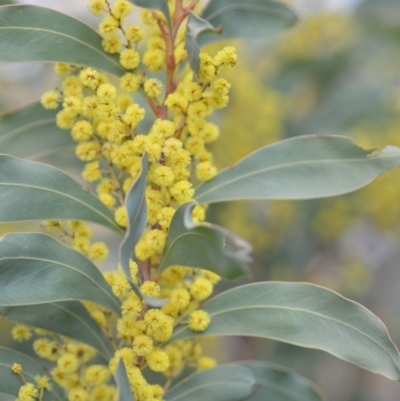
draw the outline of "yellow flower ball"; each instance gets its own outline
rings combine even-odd
[[[161,350],[157,349],[155,349],[147,355],[146,356],[146,360],[150,369],[156,372],[162,372],[169,368],[169,359],[167,353]]]
[[[52,91],[46,91],[41,97],[41,101],[40,99],[42,106],[46,109],[56,109],[58,106],[58,102],[60,101],[60,97],[57,91],[51,90]]]
[[[204,331],[208,328],[211,321],[210,317],[208,313],[202,310],[197,310],[193,312],[192,312],[189,317],[188,326],[192,331],[200,332]]]
[[[122,52],[121,52],[119,61],[122,66],[127,69],[134,69],[138,67],[140,62],[140,56],[138,52],[136,50],[132,49],[127,49]]]
[[[128,221],[128,217],[126,209],[124,206],[121,206],[117,208],[114,215],[116,223],[122,227],[127,227]]]

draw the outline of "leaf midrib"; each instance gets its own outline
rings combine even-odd
[[[76,42],[92,50],[96,53],[97,53],[109,61],[116,66],[122,71],[119,64],[114,60],[110,57],[109,57],[104,53],[86,42],[83,42],[77,38],[64,33],[59,32],[48,29],[39,28],[25,27],[12,26],[9,26],[5,27],[0,27],[0,30],[16,30],[35,31],[48,33],[62,37],[64,37],[68,39]],[[54,60],[52,61],[56,61],[58,60]]]
[[[24,354],[21,353],[17,351],[9,349],[19,355],[20,355],[24,358],[28,359],[36,365],[37,365],[41,368],[40,369],[44,371],[44,367],[39,364],[33,359]],[[0,365],[11,369],[12,365],[13,364],[2,363],[0,360]],[[33,380],[31,381],[34,382],[34,378],[36,374],[32,374],[24,371],[24,375],[30,376]],[[56,395],[59,401],[61,399],[59,395],[58,392],[54,391],[51,392]],[[2,348],[3,349],[8,350],[7,348],[3,347],[0,346],[0,352]]]
[[[85,277],[95,284],[95,287],[99,288],[105,295],[106,293],[107,298],[111,299],[118,309],[119,306],[112,297],[108,294],[106,290],[101,287],[97,282],[86,273],[82,272],[82,271],[77,269],[70,265],[54,260],[34,257],[29,257],[25,256],[25,257],[19,256],[21,257],[0,257],[0,261],[11,260],[30,260],[44,262],[57,265],[62,266],[75,272]],[[30,305],[34,305],[46,303],[51,303],[55,301],[49,301],[47,302],[41,302],[25,304],[19,304],[3,305],[5,306]],[[61,302],[66,299],[60,299]],[[67,299],[70,300],[75,300],[73,299]]]
[[[23,126],[16,128],[13,129],[9,131],[4,134],[0,134],[0,143],[9,138],[20,134],[25,132],[32,128],[35,128],[44,126],[49,125],[55,121],[53,117],[52,119],[45,119],[38,121],[32,122]]]
[[[372,343],[374,343],[387,354],[392,361],[396,371],[400,374],[400,372],[396,365],[396,364],[389,352],[389,351],[368,335],[360,331],[356,328],[344,322],[342,322],[331,317],[325,316],[319,313],[304,309],[296,308],[292,308],[285,306],[252,305],[250,306],[239,307],[227,309],[214,313],[209,313],[211,319],[216,316],[237,311],[249,309],[278,309],[301,313],[314,315],[319,317],[319,318],[333,321],[340,325],[347,327],[352,330],[371,340]],[[248,333],[235,333],[236,336],[248,336]],[[177,336],[186,329],[186,327],[182,327],[181,331],[177,331]],[[297,344],[296,342],[288,341],[283,341],[293,344]],[[326,351],[334,355],[337,355],[328,351]],[[311,347],[307,346],[307,348],[315,348]],[[216,335],[223,335],[221,334],[213,334]]]
[[[37,186],[18,183],[16,184],[14,183],[0,182],[0,187],[3,186],[12,186],[33,189],[48,192],[53,193],[59,196],[71,199],[83,205],[89,209],[90,209],[103,218],[107,221],[111,223],[115,230],[115,225],[112,219],[110,219],[106,216],[90,205],[90,204],[86,203],[78,198],[73,197],[66,193],[64,193],[51,189],[47,187],[43,187]]]
[[[185,396],[196,391],[200,390],[204,388],[209,388],[213,386],[220,386],[221,384],[225,384],[227,385],[232,384],[232,381],[224,380],[223,380],[216,382],[216,381],[209,383],[211,382],[206,383],[202,385],[198,385],[197,387],[193,387],[189,390],[174,397],[175,398],[168,399],[168,401],[171,401],[178,400],[184,396]],[[239,382],[243,385],[248,383],[246,382],[242,381],[244,382]],[[236,381],[233,383],[237,383]],[[168,394],[167,392],[166,395]]]
[[[263,173],[281,169],[308,164],[313,165],[311,164],[330,163],[334,164],[341,163],[362,163],[372,159],[364,158],[366,159],[334,159],[308,160],[276,165],[267,167],[238,176],[230,180],[226,180],[222,183],[211,188],[203,192],[197,197],[195,195],[195,199],[199,201],[203,197],[208,194],[221,189],[221,188],[250,177],[261,174]],[[389,158],[393,158],[395,155],[382,155],[382,154],[377,157],[380,159]],[[229,170],[225,169],[219,174],[223,174],[223,172],[229,172]],[[233,168],[233,171],[241,165],[239,164]],[[249,161],[246,157],[242,162]],[[400,154],[396,156],[398,156],[400,160]],[[213,183],[210,181],[210,185]]]
[[[58,303],[52,303],[53,306],[62,310],[68,314],[72,316],[77,320],[81,322],[86,327],[89,332],[91,332],[94,337],[96,337],[99,342],[99,344],[101,344],[104,346],[108,347],[108,344],[104,342],[105,340],[106,339],[98,335],[96,331],[92,330],[92,329],[87,323],[85,319],[81,319],[79,316],[67,309],[63,307]],[[107,354],[103,353],[103,351],[96,348],[99,353],[107,360],[107,356],[110,357],[110,355],[107,351]]]
[[[267,381],[263,379],[260,379],[256,377],[256,382],[261,386],[272,390],[290,397],[295,401],[309,401],[309,399],[307,398],[303,398],[301,395],[301,398],[295,393],[284,388],[283,387]]]
[[[276,15],[285,15],[285,12],[282,10],[274,9],[269,5],[262,6],[245,4],[241,3],[243,4],[231,4],[220,8],[213,13],[207,16],[205,20],[211,21],[215,18],[216,18],[223,13],[231,11],[235,9],[244,9],[264,13],[272,13]]]
[[[204,234],[199,233],[191,231],[190,232],[186,232],[174,238],[174,239],[168,249],[166,255],[162,260],[160,263],[160,271],[162,271],[165,267],[164,265],[165,261],[169,256],[172,250],[172,249],[179,240],[184,237],[188,235],[203,237],[207,239],[208,237]]]

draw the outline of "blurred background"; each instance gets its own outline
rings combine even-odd
[[[400,0],[285,0],[295,8],[300,16],[299,24],[272,38],[235,44],[239,51],[240,61],[227,78],[232,84],[230,106],[215,116],[223,135],[213,148],[219,168],[225,167],[257,148],[284,138],[307,134],[334,134],[351,136],[355,142],[366,148],[380,148],[386,145],[400,146]],[[400,169],[385,175],[364,189],[350,195],[315,201],[293,202],[240,202],[218,205],[210,209],[210,219],[224,225],[240,234],[254,245],[253,275],[240,281],[285,280],[311,282],[325,286],[368,307],[386,324],[395,343],[400,345],[400,246]],[[222,339],[212,347],[221,362],[243,359],[263,359],[290,367],[318,384],[332,401],[399,401],[399,385],[350,365],[322,352],[298,348],[280,343],[249,339]],[[51,65],[27,64],[0,65],[0,113],[9,111],[38,99],[44,90],[52,89],[58,82]],[[32,0],[19,2],[51,7],[75,16],[94,26],[97,20],[86,11],[85,0]],[[69,165],[70,155],[66,155],[40,160],[68,168],[72,175],[76,173]],[[0,321],[1,343],[9,342],[6,327],[10,324]],[[216,52],[222,44],[209,46],[209,52]],[[100,267],[115,268],[114,260]],[[222,283],[220,290],[239,283]],[[2,226],[0,234],[11,228]]]

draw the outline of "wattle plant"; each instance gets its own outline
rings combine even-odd
[[[392,380],[400,381],[400,357],[382,322],[365,308],[325,288],[305,283],[261,282],[239,286],[210,298],[218,281],[234,279],[249,272],[251,245],[228,230],[205,221],[208,204],[247,199],[308,199],[340,195],[359,189],[400,164],[400,149],[391,146],[377,152],[363,150],[345,136],[301,136],[264,147],[218,173],[208,146],[221,135],[218,126],[210,120],[213,112],[228,105],[230,84],[224,77],[224,71],[234,68],[238,60],[234,46],[224,46],[215,55],[200,51],[200,46],[216,40],[276,33],[297,21],[291,9],[279,2],[264,0],[167,1],[163,0],[89,0],[88,11],[101,18],[98,33],[83,23],[53,10],[32,6],[13,5],[0,7],[0,61],[55,62],[55,72],[63,78],[58,87],[45,92],[39,102],[4,116],[0,123],[0,223],[38,220],[50,234],[38,232],[11,232],[0,238],[0,314],[15,323],[11,333],[15,341],[31,341],[35,359],[7,347],[0,347],[0,391],[23,401],[157,401],[324,400],[322,393],[306,380],[291,371],[263,361],[249,361],[219,365],[212,355],[203,355],[202,339],[215,336],[251,336],[267,338],[324,351]],[[59,155],[73,146],[78,166],[82,161],[84,186],[57,168],[37,161],[45,154]],[[104,226],[119,236],[118,264],[109,263],[110,270],[102,274],[93,263],[106,260],[113,241],[92,241],[93,227],[90,223]],[[139,12],[141,24],[130,21]]]

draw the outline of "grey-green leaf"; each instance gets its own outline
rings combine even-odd
[[[131,0],[129,1],[136,5],[143,8],[151,9],[160,11],[164,16],[166,19],[169,26],[171,26],[171,23],[169,9],[168,5],[167,0]]]
[[[381,153],[374,154],[369,150],[365,150],[354,144],[350,138],[339,136],[304,136],[287,139],[259,149],[241,160],[236,164],[221,171],[214,179],[202,184],[196,188],[195,199],[200,203],[211,203],[244,199],[303,199],[320,198],[339,195],[354,191],[368,184],[380,175],[400,165],[400,149],[395,147],[385,147]]]
[[[119,64],[117,56],[106,53],[101,46],[102,39],[100,35],[86,24],[76,19],[51,9],[28,5],[13,5],[0,7],[0,61],[11,62],[60,62],[93,67],[119,76],[124,70]]]
[[[41,104],[36,102],[18,110],[0,116],[0,148],[3,153],[17,157],[28,159],[38,159],[49,154],[72,148],[74,144],[70,135],[56,126],[55,121],[56,110],[45,110]]]
[[[11,222],[29,220],[68,219],[89,221],[106,226],[117,232],[122,232],[115,222],[112,214],[99,200],[66,174],[58,169],[41,163],[19,159],[6,155],[0,155],[0,202],[2,206],[0,210],[0,222]]]
[[[113,355],[113,350],[109,341],[98,325],[93,320],[86,308],[79,301],[66,301],[32,305],[4,306],[0,306],[0,315],[12,321],[43,329],[71,338],[75,340],[89,345],[96,349],[105,359],[110,359]]]
[[[188,55],[188,60],[191,68],[197,75],[199,68],[199,60],[200,46],[198,42],[199,37],[207,32],[220,33],[222,29],[215,28],[206,20],[190,12],[188,18],[185,35],[186,37],[186,48]]]
[[[192,202],[180,206],[173,216],[169,230],[166,243],[159,266],[159,272],[172,265],[180,265],[205,269],[212,271],[225,278],[229,279],[233,279],[242,275],[249,271],[247,266],[250,259],[249,254],[251,250],[251,245],[235,234],[224,228],[219,226],[207,223],[195,224],[192,219],[192,211],[196,204]]]
[[[56,302],[60,301],[83,300],[94,302],[119,314],[120,313],[119,302],[113,295],[109,286],[101,273],[94,264],[78,252],[60,243],[48,235],[39,233],[9,233],[0,238],[0,306],[22,306]]]
[[[189,62],[193,71],[197,74],[199,65],[198,55],[200,46],[213,41],[231,38],[268,37],[284,29],[293,24],[296,20],[295,14],[285,5],[278,2],[267,0],[210,0],[199,17],[190,13],[188,20],[186,32],[186,40]]]
[[[142,159],[141,171],[137,179],[133,184],[126,196],[125,205],[128,215],[128,223],[126,233],[119,250],[119,258],[122,268],[132,287],[137,294],[144,299],[147,304],[156,307],[162,306],[167,301],[155,298],[142,294],[137,286],[132,280],[129,268],[129,261],[133,252],[133,248],[140,238],[147,224],[147,207],[145,193],[147,179],[148,163],[146,154]]]
[[[326,401],[326,398],[322,395],[320,391],[313,383],[289,369],[270,363],[258,361],[241,361],[240,364],[251,370],[255,377],[257,385],[257,390],[247,401]]]
[[[252,395],[256,388],[256,384],[254,376],[251,370],[241,365],[234,364],[230,365],[222,365],[215,368],[205,370],[191,375],[183,380],[165,394],[165,401],[203,401],[207,400],[218,401],[243,401],[248,399]]]
[[[133,396],[130,388],[130,384],[128,379],[126,369],[123,361],[120,357],[115,375],[115,380],[117,384],[118,392],[118,397],[117,401],[134,401],[134,397]]]
[[[147,224],[147,207],[145,195],[148,165],[147,157],[146,155],[142,157],[141,171],[138,177],[131,187],[126,196],[125,205],[128,216],[128,223],[124,239],[121,243],[119,251],[119,259],[123,270],[127,278],[131,280],[131,276],[129,268],[129,261],[133,252],[133,248],[140,238]]]
[[[173,336],[172,341],[193,337],[230,335],[264,337],[305,347],[323,350],[372,372],[383,375],[392,380],[400,380],[400,357],[397,349],[391,340],[383,323],[371,312],[359,304],[351,301],[330,290],[315,285],[302,283],[263,282],[241,286],[227,291],[206,302],[204,309],[210,314],[211,324],[205,332],[195,333],[184,327],[177,328]]]
[[[202,37],[200,42],[203,44],[212,40],[225,39],[237,37],[268,37],[292,25],[296,22],[297,18],[293,11],[284,4],[276,1],[266,0],[210,0],[200,16],[210,22],[215,28],[222,27],[222,32],[219,38],[209,34]]]
[[[21,365],[23,370],[23,374],[27,381],[31,383],[35,383],[34,378],[37,375],[48,375],[52,387],[52,391],[44,391],[43,401],[66,401],[65,397],[63,396],[63,392],[58,385],[54,383],[46,369],[34,360],[23,354],[14,350],[0,346],[0,393],[7,394],[16,397],[21,386],[23,384],[20,376],[12,372],[11,368],[14,363],[17,363]]]

